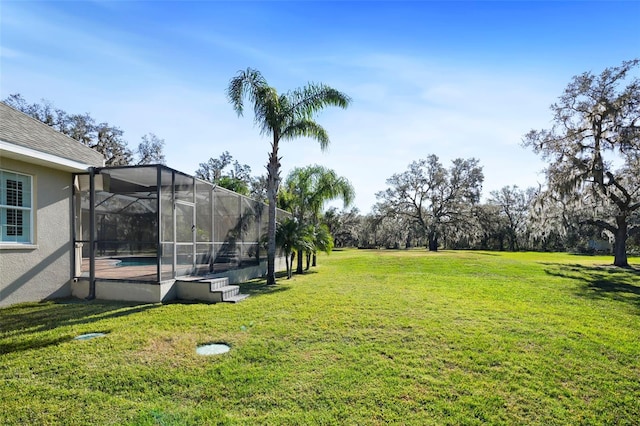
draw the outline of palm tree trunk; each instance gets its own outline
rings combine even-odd
[[[289,278],[290,265],[289,258],[289,254],[287,253],[285,253],[285,262],[286,266],[287,276]]]
[[[278,134],[274,131],[274,139],[272,145],[272,151],[269,156],[269,162],[267,166],[268,175],[267,180],[268,216],[268,234],[267,257],[267,270],[266,285],[276,285],[275,272],[276,240],[276,205],[279,182],[279,167],[280,165],[278,157]]]
[[[297,266],[296,273],[298,274],[302,274],[303,272],[303,258],[302,254],[303,250],[299,249],[298,248]]]
[[[295,255],[295,251],[292,251],[290,255],[290,259],[289,266],[287,273],[287,278],[290,279],[292,278],[292,273],[293,263]]]
[[[267,285],[273,285],[276,283],[275,278],[275,265],[276,243],[275,239],[276,223],[276,204],[274,191],[268,190],[268,232],[267,257]]]
[[[303,272],[303,254],[304,250],[302,248],[298,248],[297,253],[298,257],[297,262],[296,274],[302,274]],[[298,222],[299,226],[303,226],[304,222],[304,212],[303,207],[299,207],[299,211],[297,217]]]

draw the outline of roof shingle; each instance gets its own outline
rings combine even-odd
[[[5,104],[0,101],[0,140],[13,144],[38,151],[92,166],[100,167],[104,166],[104,156],[98,152],[59,132],[47,125]]]

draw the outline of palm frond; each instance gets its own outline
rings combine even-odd
[[[311,119],[304,118],[294,121],[282,130],[281,138],[285,140],[290,140],[299,137],[309,137],[318,141],[320,145],[321,150],[326,150],[330,142],[328,134],[323,127]]]
[[[321,209],[326,201],[341,198],[345,206],[350,205],[355,197],[355,191],[348,179],[337,175],[336,171],[320,166],[315,166],[320,169],[316,172],[316,179],[313,197],[310,198],[309,203],[312,211],[316,216],[320,214]]]
[[[348,107],[351,102],[351,98],[345,94],[324,84],[318,84],[310,83],[307,85],[290,92],[288,92],[287,96],[289,103],[288,107],[285,111],[292,116],[309,118],[316,112],[327,106],[336,106],[344,109]]]
[[[248,67],[246,70],[240,70],[235,77],[230,80],[227,90],[227,97],[229,101],[233,106],[238,115],[243,115],[244,102],[245,96],[250,101],[255,103],[257,94],[269,87],[265,79],[259,71]]]
[[[333,250],[334,244],[334,239],[329,229],[326,224],[321,224],[313,227],[313,241],[314,249],[317,250],[322,251],[328,254]]]
[[[259,126],[261,134],[271,134],[275,131],[280,131],[282,123],[282,117],[278,94],[275,88],[267,86],[258,91],[254,99],[254,123]]]

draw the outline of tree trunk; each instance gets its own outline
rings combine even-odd
[[[302,274],[303,272],[303,261],[302,250],[298,250],[297,266],[296,273],[298,274]]]
[[[628,235],[627,232],[628,227],[627,220],[626,216],[620,215],[616,216],[617,228],[615,233],[614,250],[614,266],[623,267],[629,267],[627,256],[626,249],[626,243]]]
[[[428,250],[431,251],[437,251],[438,249],[438,239],[437,232],[433,231],[430,231],[428,237]]]
[[[278,144],[277,134],[274,134],[274,141],[272,145],[272,151],[269,156],[269,162],[267,166],[268,175],[267,180],[268,216],[268,234],[267,257],[267,270],[266,285],[276,285],[275,272],[276,240],[276,204],[279,181],[279,173]]]
[[[289,259],[289,254],[285,254],[285,261],[287,273],[287,277],[290,278],[290,273],[291,267]]]
[[[290,257],[289,268],[288,266],[287,275],[288,279],[291,279],[292,277],[292,273],[293,261],[296,254],[294,251],[292,251]]]
[[[312,266],[315,267],[317,266],[317,255],[314,251],[312,258]]]
[[[276,214],[275,207],[275,195],[271,193],[273,192],[268,190],[268,231],[267,258],[267,285],[272,285],[276,284],[275,277],[275,260],[276,248],[275,233],[276,229],[275,218]]]

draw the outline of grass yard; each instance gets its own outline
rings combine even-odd
[[[405,424],[409,425],[538,424],[638,424],[640,417],[640,258],[631,258],[636,269],[620,270],[609,267],[612,257],[582,257],[563,254],[344,250],[320,257],[318,268],[268,289],[261,280],[245,284],[243,291],[253,295],[240,304],[133,304],[75,300],[19,305],[0,310],[0,425],[46,424],[133,424],[137,425],[230,424]],[[197,344],[228,342],[231,352],[206,358],[195,353]],[[80,342],[72,338],[88,332],[105,332],[106,336]]]

